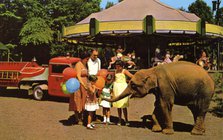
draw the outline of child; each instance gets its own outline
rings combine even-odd
[[[209,70],[210,68],[209,58],[208,58],[206,53],[203,49],[201,52],[200,58],[196,61],[196,64],[200,65],[202,67],[206,70]]]
[[[164,63],[164,64],[168,63],[172,63],[172,60],[169,58],[171,58],[170,53],[168,50],[165,56]]]
[[[111,97],[111,92],[113,85],[113,78],[111,74],[108,74],[106,77],[106,83],[104,88],[102,89],[101,98],[106,98],[110,99]],[[103,119],[104,117],[103,123],[108,123],[109,125],[110,121],[110,113],[111,103],[104,100],[102,100],[100,104],[101,107],[102,105],[103,111]]]
[[[90,75],[88,78],[89,81],[88,86],[88,93],[86,98],[85,109],[88,113],[88,117],[87,121],[88,119],[87,125],[87,129],[89,129],[93,130],[95,126],[92,122],[93,115],[94,111],[98,110],[96,109],[100,109],[99,108],[96,96],[96,89],[95,85],[94,85],[97,80],[98,79],[96,75]]]
[[[127,70],[123,69],[123,62],[121,60],[117,60],[115,63],[115,79],[113,88],[113,92],[115,97],[119,96],[126,88],[127,87],[126,76],[132,78],[133,75]],[[116,107],[118,111],[119,121],[117,125],[121,125],[121,121],[122,111],[122,109],[124,114],[125,120],[125,125],[129,125],[129,124],[127,116],[127,108],[129,105],[129,97],[126,97],[118,101],[113,103],[113,107]]]

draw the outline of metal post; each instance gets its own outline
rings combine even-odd
[[[7,60],[9,63],[10,55],[10,51],[8,49],[8,54],[7,58],[8,56]]]
[[[151,66],[151,42],[152,38],[147,35],[147,54],[148,52],[147,59],[147,66],[148,64],[147,68],[150,68]]]
[[[151,66],[151,58],[150,54],[151,50],[151,46],[148,46],[148,68],[152,67]]]
[[[220,43],[218,39],[217,52],[217,70],[220,70]]]
[[[196,46],[195,44],[193,50],[194,48],[193,52],[194,54],[194,58],[195,64],[197,60],[196,51]]]

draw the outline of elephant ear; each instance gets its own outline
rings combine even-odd
[[[146,85],[144,86],[148,92],[152,89],[158,87],[158,83],[157,76],[155,74],[151,74],[146,77],[145,78],[143,81],[143,83]]]

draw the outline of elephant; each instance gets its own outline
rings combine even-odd
[[[181,105],[186,106],[190,109],[193,115],[194,121],[194,125],[191,134],[198,135],[203,135],[205,132],[205,127],[204,123],[206,114],[208,110],[212,97],[214,93],[214,83],[212,79],[207,72],[201,67],[193,63],[184,61],[180,61],[167,64],[156,66],[152,68],[146,69],[142,69],[136,72],[130,80],[126,89],[117,97],[110,99],[103,99],[112,102],[114,102],[128,96],[133,97],[143,97],[150,93],[154,94],[156,99],[154,104],[155,108],[152,114],[152,118],[153,122],[152,131],[155,132],[161,132],[165,134],[173,134],[174,132],[173,128],[172,111],[173,104]]]

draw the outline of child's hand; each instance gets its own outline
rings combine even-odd
[[[88,86],[84,85],[83,86],[85,90],[88,90]]]
[[[99,104],[102,100],[101,95],[98,99],[98,102]]]

